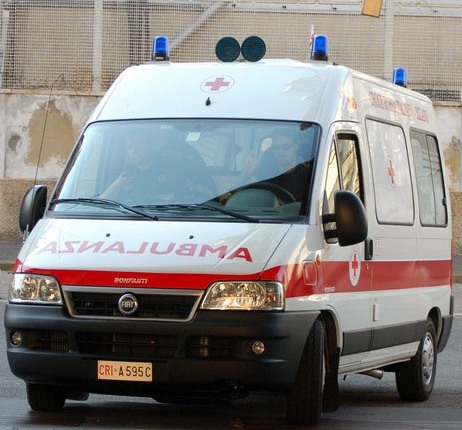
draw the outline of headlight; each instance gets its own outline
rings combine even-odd
[[[59,285],[56,279],[50,276],[35,275],[29,274],[15,274],[13,278],[9,294],[9,301],[12,303],[23,303],[46,304],[62,304],[62,299]]]
[[[201,307],[203,309],[228,310],[282,310],[284,302],[283,288],[281,284],[277,282],[249,282],[243,281],[241,282],[218,282],[211,285],[206,294]]]

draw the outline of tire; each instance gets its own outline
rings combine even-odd
[[[436,374],[437,360],[437,344],[435,327],[433,323],[430,319],[427,324],[427,328],[424,337],[421,339],[417,353],[410,361],[400,364],[395,373],[396,381],[398,392],[402,400],[419,402],[427,400],[430,396],[433,389]]]
[[[316,425],[321,421],[322,407],[322,397],[324,378],[324,328],[322,323],[319,319],[315,321],[308,337],[301,359],[295,382],[287,396],[287,418],[288,422],[293,424]]]
[[[26,386],[28,403],[33,411],[55,411],[60,410],[64,406],[66,399],[65,393],[57,387],[39,384],[35,384],[27,383]]]

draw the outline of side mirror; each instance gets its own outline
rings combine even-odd
[[[340,246],[347,246],[362,242],[366,239],[368,232],[368,227],[367,218],[364,206],[359,197],[351,191],[340,190],[335,193],[334,199],[335,203],[335,219],[337,230],[337,235]]]
[[[27,191],[23,198],[19,216],[19,226],[21,231],[25,234],[30,233],[39,220],[43,217],[45,210],[47,198],[47,186],[43,185],[36,185]]]

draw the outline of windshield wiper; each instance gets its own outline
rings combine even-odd
[[[126,205],[120,202],[108,199],[84,198],[62,198],[60,199],[54,199],[50,201],[50,205],[58,204],[63,203],[79,203],[94,205],[108,206],[115,207],[119,207],[124,209],[129,212],[137,214],[149,219],[158,221],[158,217],[147,213],[134,207]]]
[[[232,211],[219,207],[202,203],[203,204],[166,204],[154,205],[142,206],[140,205],[135,207],[151,208],[156,209],[183,209],[190,210],[201,209],[205,209],[214,211],[239,219],[254,223],[259,223],[260,221],[258,219],[251,217]]]

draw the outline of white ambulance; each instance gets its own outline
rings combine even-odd
[[[67,399],[85,399],[90,392],[150,397],[160,402],[230,400],[245,397],[250,391],[273,390],[287,393],[287,419],[292,423],[319,424],[322,413],[337,409],[339,374],[395,372],[398,394],[407,401],[425,401],[433,390],[438,354],[447,344],[453,318],[451,216],[433,110],[429,99],[404,87],[403,82],[390,83],[329,62],[323,49],[327,40],[321,35],[314,38],[311,61],[264,60],[265,43],[254,35],[240,44],[233,38],[223,38],[215,49],[221,61],[214,63],[174,64],[168,60],[168,39],[157,37],[152,63],[129,68],[116,80],[86,124],[55,189],[49,195],[45,186],[35,186],[24,196],[19,223],[27,238],[16,262],[5,317],[8,361],[12,372],[26,382],[29,404],[33,410],[61,409]]]

